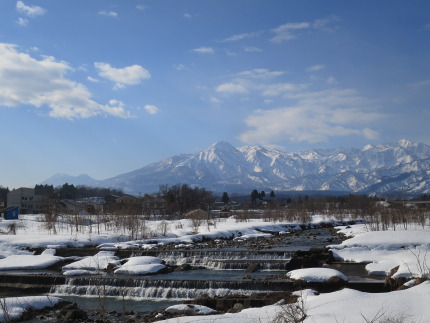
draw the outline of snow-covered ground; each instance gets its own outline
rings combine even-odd
[[[134,257],[121,265],[110,250],[118,248],[155,248],[160,245],[171,243],[184,246],[189,246],[199,243],[204,238],[233,238],[248,239],[259,236],[266,237],[270,231],[286,232],[292,229],[298,229],[297,224],[288,224],[251,220],[244,222],[237,222],[232,217],[209,225],[204,221],[198,226],[190,220],[162,221],[146,221],[147,230],[151,233],[151,239],[130,240],[126,232],[117,232],[110,230],[104,230],[104,226],[80,227],[80,232],[74,232],[70,226],[58,224],[55,234],[44,225],[39,216],[26,216],[17,221],[0,221],[0,229],[5,229],[12,223],[16,223],[16,235],[0,235],[0,270],[45,268],[63,259],[54,255],[53,249],[70,246],[98,245],[101,251],[96,257],[82,258],[63,268],[65,275],[74,275],[94,273],[113,262],[118,263],[118,273],[127,274],[137,274],[159,270],[163,265],[159,259],[150,257]],[[340,228],[342,232],[351,238],[338,245],[331,246],[334,256],[340,260],[367,263],[366,268],[371,274],[386,275],[395,267],[399,267],[393,277],[426,277],[429,273],[430,226],[410,226],[405,230],[369,231],[369,227],[363,224]],[[419,284],[409,283],[406,290],[375,294],[365,293],[347,289],[327,294],[315,295],[311,290],[300,293],[307,316],[305,322],[362,322],[379,317],[375,322],[380,322],[384,318],[405,318],[404,322],[425,322],[430,316],[430,281]],[[271,322],[278,316],[289,312],[288,306],[279,304],[261,308],[247,309],[235,314],[195,316],[176,318],[168,322]],[[12,298],[0,299],[7,307],[10,314],[19,316],[28,306],[40,307],[47,302],[46,298],[28,298],[28,302],[23,299]],[[334,272],[310,270],[300,270],[290,273],[291,278],[313,281],[330,278]],[[45,252],[37,256],[21,248],[26,247],[37,247],[46,248]],[[323,217],[314,217],[315,222],[331,220]],[[341,273],[337,276],[347,279]]]
[[[63,300],[57,297],[39,296],[32,296],[30,297],[20,297],[4,298],[0,298],[0,322],[8,322],[12,319],[20,317],[27,309],[32,308],[37,310],[42,309],[46,307],[51,307],[57,304]]]
[[[398,322],[402,323],[413,322],[428,322],[430,315],[430,308],[428,304],[430,297],[430,282],[426,281],[418,286],[405,290],[386,293],[365,293],[345,288],[336,292],[317,295],[311,290],[307,290],[297,293],[303,298],[303,302],[298,301],[306,314],[305,323],[331,323],[342,322],[346,323],[385,322]],[[281,319],[288,317],[289,313],[293,312],[301,314],[293,309],[297,305],[289,306],[285,304],[267,306],[260,308],[253,308],[245,309],[238,313],[230,313],[219,315],[195,316],[183,317],[160,321],[166,323],[219,323],[242,322],[295,322]]]

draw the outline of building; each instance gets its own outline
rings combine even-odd
[[[44,206],[45,200],[43,195],[36,195],[33,188],[18,188],[20,189],[15,189],[7,193],[7,207],[19,207],[19,214],[32,214],[43,213]]]
[[[0,209],[0,217],[7,220],[13,220],[18,219],[19,212],[19,208],[17,207],[6,207],[8,208]]]
[[[157,196],[145,194],[143,198],[143,213],[146,215],[166,215],[166,211],[167,205],[165,199]]]

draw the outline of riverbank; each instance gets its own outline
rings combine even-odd
[[[69,278],[62,276],[60,269],[64,267],[64,261],[73,262],[86,258],[93,259],[102,250],[115,256],[118,260],[146,256],[159,256],[172,268],[190,269],[184,272],[192,275],[179,273],[159,274],[147,279],[152,285],[143,289],[151,292],[140,298],[142,303],[155,296],[174,299],[176,295],[182,295],[174,303],[190,303],[192,298],[196,306],[212,306],[220,314],[207,318],[215,322],[237,314],[237,320],[242,320],[244,315],[258,321],[269,322],[282,306],[270,304],[266,301],[287,302],[303,296],[288,294],[277,300],[279,293],[301,289],[315,289],[336,299],[340,289],[349,290],[353,287],[367,292],[358,292],[358,298],[366,297],[368,290],[358,287],[360,281],[373,288],[372,292],[388,291],[387,287],[383,288],[382,280],[397,262],[397,277],[402,279],[401,289],[415,289],[413,278],[423,274],[418,268],[426,268],[428,245],[425,238],[429,228],[409,227],[407,231],[369,232],[367,226],[356,221],[345,223],[315,218],[313,223],[305,225],[270,223],[258,221],[239,223],[232,219],[216,225],[216,229],[201,228],[201,232],[190,235],[182,226],[180,235],[166,237],[161,236],[148,240],[106,242],[107,236],[95,237],[91,242],[105,240],[99,245],[90,244],[87,237],[83,240],[75,239],[70,245],[70,237],[62,242],[56,237],[56,244],[41,243],[37,235],[29,236],[27,244],[39,240],[38,248],[21,249],[23,240],[17,237],[18,245],[12,245],[12,237],[0,237],[0,251],[10,255],[0,260],[0,267],[9,268],[4,273],[9,273],[13,270],[51,270],[63,280],[66,293],[75,290],[77,297],[84,295],[91,296],[94,301],[92,307],[85,310],[88,321],[109,317],[109,321],[116,322],[127,318],[131,323],[167,319],[173,315],[182,317],[187,311],[179,313],[174,309],[174,314],[162,310],[173,304],[167,304],[148,314],[148,310],[136,311],[125,306],[121,309],[110,310],[100,305],[98,289],[90,286],[105,286],[105,292],[115,291],[116,295],[103,294],[102,299],[110,299],[119,304],[132,294],[124,294],[124,289],[112,288],[106,283],[100,284],[101,279],[109,279],[116,284],[122,279],[130,281],[135,278],[118,276],[112,280],[106,270],[96,271],[94,277]],[[324,289],[311,281],[306,284],[288,281],[285,272],[296,268],[321,266],[345,270],[350,277],[348,282]],[[214,289],[214,283],[196,283],[200,281],[221,281],[216,277],[224,272],[231,276],[227,282]],[[58,309],[42,314],[44,320],[60,318]],[[281,289],[259,294],[266,281]],[[16,256],[30,256],[33,262],[17,264]],[[178,322],[192,322],[201,320],[198,316],[177,318]],[[271,275],[272,266],[279,266],[285,264],[280,273]],[[253,306],[259,306],[263,311],[272,313],[266,317],[259,312],[251,310]],[[314,297],[315,293],[306,292],[307,301],[317,302]],[[238,294],[234,291],[253,285],[257,287]],[[344,260],[362,263],[356,266],[344,265]],[[194,267],[211,268],[204,272],[190,270]],[[133,282],[130,287],[143,290],[139,282]],[[191,283],[185,283],[184,276],[194,276]],[[211,297],[200,297],[207,291],[215,292]],[[378,256],[389,253],[391,262]],[[391,293],[382,293],[386,299],[393,297]],[[235,267],[237,270],[225,270],[225,266]],[[340,231],[333,231],[332,227],[337,225]],[[420,296],[424,287],[416,289]],[[406,250],[412,257],[404,258]],[[176,291],[174,285],[186,290]],[[419,264],[414,268],[413,259]],[[161,287],[160,282],[169,282]],[[369,271],[371,267],[379,270]],[[407,262],[400,266],[405,258]],[[51,260],[58,260],[54,265]],[[400,285],[398,278],[396,288]],[[320,299],[331,299],[325,296]],[[369,276],[369,272],[377,276]]]

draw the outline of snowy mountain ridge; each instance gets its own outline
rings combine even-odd
[[[120,188],[129,193],[156,192],[161,184],[173,185],[179,183],[185,183],[202,187],[217,192],[247,192],[253,189],[284,191],[302,191],[306,190],[341,191],[368,194],[386,195],[402,193],[408,195],[430,193],[430,146],[420,143],[415,143],[404,139],[395,144],[367,145],[361,149],[343,148],[325,150],[317,149],[299,152],[287,153],[267,147],[255,146],[245,146],[237,148],[226,142],[218,142],[195,154],[177,155],[149,165],[134,171],[101,181],[95,181],[90,185]]]

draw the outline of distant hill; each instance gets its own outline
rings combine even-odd
[[[384,195],[402,194],[407,195],[430,194],[430,146],[401,139],[397,144],[367,145],[361,149],[343,148],[327,150],[316,149],[302,152],[288,153],[261,146],[247,146],[236,148],[226,142],[218,142],[195,154],[186,154],[174,156],[146,166],[137,170],[100,181],[93,180],[85,174],[82,178],[62,176],[62,182],[67,178],[69,184],[79,184],[118,188],[132,194],[157,192],[161,184],[187,183],[218,192],[224,191],[242,193],[255,189],[269,191],[332,191]],[[52,183],[47,179],[46,183]]]
[[[86,174],[82,174],[78,176],[72,176],[67,174],[63,174],[59,173],[61,174],[56,174],[52,176],[40,183],[38,184],[49,185],[53,185],[54,187],[59,186],[61,186],[66,183],[77,186],[77,185],[81,185],[92,186],[92,184],[97,181]]]

